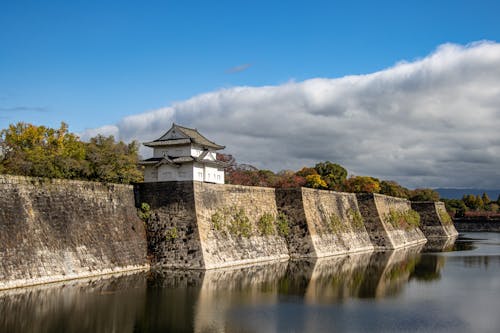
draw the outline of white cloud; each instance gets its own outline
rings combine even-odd
[[[196,127],[204,134],[218,143],[226,145],[226,152],[231,153],[241,162],[275,170],[296,169],[327,159],[343,165],[353,174],[376,176],[385,179],[393,179],[407,186],[475,186],[500,187],[500,44],[491,42],[480,42],[464,46],[445,43],[427,57],[411,62],[401,62],[390,68],[370,74],[331,79],[318,78],[275,86],[251,87],[237,87],[206,93],[161,109],[127,117],[116,125],[116,135],[125,140],[153,140],[170,127],[172,121],[187,126]]]

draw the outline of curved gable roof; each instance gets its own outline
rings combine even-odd
[[[159,138],[151,142],[144,143],[144,145],[149,146],[156,146],[178,144],[190,143],[195,143],[201,146],[218,150],[226,147],[217,144],[209,140],[200,133],[199,133],[197,129],[194,129],[182,126],[173,123],[172,127],[163,135]]]

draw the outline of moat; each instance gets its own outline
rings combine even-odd
[[[397,332],[404,331],[427,332],[500,332],[500,317],[498,313],[500,300],[500,233],[464,233],[454,242],[429,242],[425,245],[394,251],[354,254],[309,261],[293,261],[275,262],[242,268],[202,271],[155,271],[86,280],[77,280],[0,292],[0,332],[334,332]]]

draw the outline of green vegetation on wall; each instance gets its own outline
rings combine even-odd
[[[452,219],[451,218],[447,212],[447,211],[442,209],[438,209],[438,214],[442,223],[445,224],[450,224],[452,223]]]
[[[146,203],[142,203],[139,209],[138,210],[138,214],[139,218],[145,222],[147,222],[151,216],[152,212],[151,213],[150,205]]]
[[[286,237],[287,236],[289,235],[290,231],[289,219],[288,218],[285,213],[281,212],[277,215],[276,222],[279,234]]]
[[[360,231],[364,229],[364,220],[360,212],[351,208],[349,208],[347,212],[347,214],[350,220],[355,231]]]
[[[384,221],[390,224],[394,227],[397,228],[412,229],[417,228],[420,224],[420,215],[415,211],[411,209],[404,211],[399,211],[394,209],[390,209],[388,213],[384,217]]]
[[[347,230],[347,226],[342,222],[342,218],[335,214],[331,214],[328,218],[327,222],[329,227],[330,231],[335,233],[339,233],[343,232]]]
[[[168,241],[172,241],[178,238],[178,231],[176,227],[173,227],[169,229],[165,232],[165,239]]]
[[[236,206],[230,206],[217,209],[218,210],[211,215],[211,220],[214,230],[226,232],[226,231],[235,236],[250,237],[252,233],[252,226],[248,217],[245,212],[244,208],[239,208]]]
[[[275,233],[275,228],[274,226],[276,218],[272,214],[268,213],[264,213],[259,219],[257,223],[257,227],[258,227],[260,233],[265,236],[272,235]]]

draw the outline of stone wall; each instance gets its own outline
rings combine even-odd
[[[193,182],[186,181],[182,182],[157,182],[137,184],[134,189],[135,193],[136,203],[139,207],[143,202],[150,205],[152,214],[146,226],[147,233],[148,253],[152,265],[162,265],[168,267],[184,267],[196,269],[201,269],[205,268],[202,251],[195,207],[195,198]]]
[[[274,189],[270,188],[212,184],[199,182],[162,182],[137,184],[136,195],[137,203],[150,203],[153,213],[147,228],[149,251],[153,263],[167,267],[177,267],[207,269],[280,259],[285,259],[289,257],[285,239],[279,235],[276,225],[277,212]]]
[[[108,185],[91,182],[43,179],[0,175],[0,289],[16,287],[144,268],[148,267],[146,255],[146,240],[143,222],[138,218],[134,205],[132,187],[123,185]]]
[[[289,255],[285,239],[280,235],[276,221],[278,214],[275,197],[275,192],[273,188],[212,184],[200,182],[194,182],[196,215],[199,227],[205,265],[205,269],[252,263],[262,261],[281,259],[288,259]]]
[[[454,226],[452,221],[446,210],[445,206],[443,202],[432,202],[411,202],[411,208],[418,212],[421,218],[420,228],[427,238],[444,237],[448,238],[451,237],[456,237],[458,233]]]
[[[405,213],[411,210],[410,202],[405,199],[397,198],[379,194],[357,194],[359,208],[364,219],[365,225],[371,240],[376,249],[393,249],[426,242],[426,239],[420,228],[409,225],[395,225],[388,222],[388,216],[395,212]]]
[[[276,199],[279,211],[287,216],[290,226],[290,232],[287,237],[291,257],[321,257],[339,254],[374,250],[361,217],[355,195],[348,193],[343,193],[305,188],[276,190]]]

